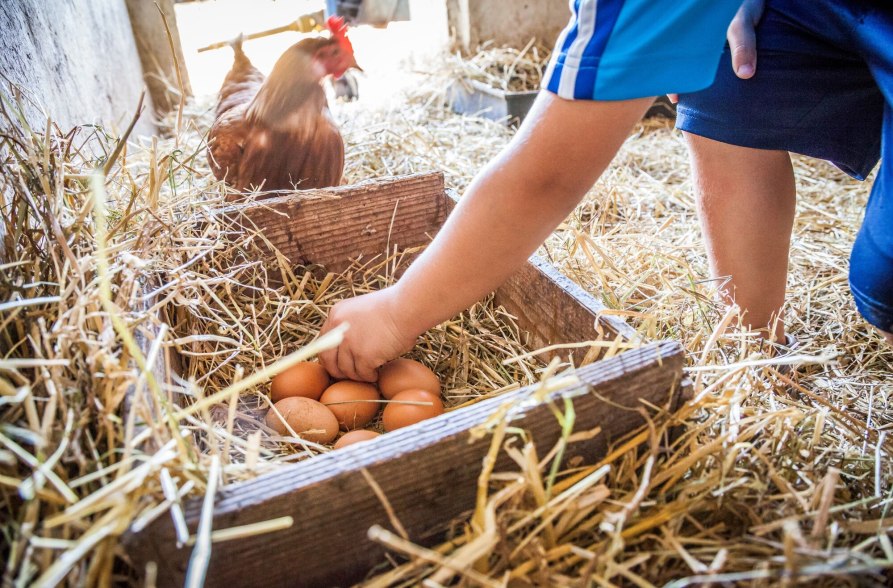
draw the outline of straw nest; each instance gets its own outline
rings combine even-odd
[[[553,486],[543,489],[555,452],[498,427],[492,441],[518,464],[512,471],[488,473],[479,511],[454,525],[459,531],[448,542],[427,549],[377,527],[369,535],[394,551],[367,585],[459,584],[493,586],[750,584],[884,585],[892,559],[890,501],[891,352],[855,312],[846,283],[847,256],[868,191],[822,163],[795,159],[801,199],[792,253],[788,321],[804,346],[785,361],[769,358],[750,333],[725,329],[737,316],[714,301],[716,285],[707,280],[682,142],[663,121],[639,124],[610,169],[543,249],[545,254],[649,338],[677,337],[688,349],[695,396],[676,416],[653,412],[646,427],[617,442],[600,462],[558,471]],[[184,541],[180,499],[202,494],[301,454],[237,424],[237,399],[258,390],[276,357],[289,364],[313,355],[325,341],[305,345],[326,307],[307,309],[269,285],[250,295],[255,311],[270,305],[246,333],[226,311],[246,310],[243,297],[277,267],[250,263],[251,235],[228,234],[212,212],[224,202],[219,185],[209,182],[201,141],[209,121],[207,110],[189,106],[169,138],[129,150],[99,129],[28,128],[9,99],[3,106],[2,337],[0,368],[0,495],[3,499],[4,585],[94,584],[128,580],[118,536],[161,516],[172,517]],[[387,111],[369,112],[356,103],[337,108],[348,147],[348,180],[429,170],[446,170],[449,184],[461,188],[511,137],[499,123],[449,114],[438,90],[404,92]],[[287,268],[315,299],[338,298],[347,285],[310,276],[309,268]],[[186,377],[168,384],[154,376],[173,348],[189,352]],[[483,394],[530,373],[496,376],[454,384]],[[198,581],[207,557],[210,537],[198,537],[189,580]],[[497,370],[480,348],[467,353]],[[471,312],[489,316],[499,312],[484,303]],[[795,377],[778,370],[780,361],[795,365]],[[370,273],[364,287],[379,287]],[[197,221],[211,229],[196,234]]]
[[[496,47],[493,42],[483,43],[472,55],[467,56],[457,53],[450,56],[444,62],[442,73],[453,79],[478,81],[500,90],[514,92],[535,91],[539,89],[547,63],[551,54],[551,49],[544,43],[532,37],[522,49],[506,46]]]
[[[185,273],[181,265],[163,270],[166,287],[154,290],[151,295],[171,299],[160,310],[160,319],[171,326],[171,344],[178,350],[181,376],[189,385],[188,396],[216,395],[247,374],[262,372],[282,357],[312,344],[332,306],[340,300],[378,290],[392,284],[411,256],[403,254],[382,255],[369,260],[357,260],[341,274],[328,273],[319,266],[291,266],[283,256],[270,256],[260,232],[246,231],[243,226],[219,227],[202,223],[191,237],[186,230],[180,237],[193,250],[186,255],[194,261]],[[438,373],[443,389],[444,406],[449,410],[535,381],[543,366],[534,356],[503,366],[502,359],[526,354],[525,339],[512,316],[489,297],[458,316],[426,332],[408,356],[425,364]],[[226,426],[226,437],[236,444],[226,459],[235,465],[254,464],[265,470],[277,463],[299,460],[328,449],[296,438],[278,436],[262,424],[270,403],[266,385],[240,394],[231,410],[224,403],[211,408],[200,427]],[[246,452],[243,441],[253,435],[253,452]],[[384,432],[378,419],[367,427]],[[253,466],[247,474],[255,475],[259,469]]]

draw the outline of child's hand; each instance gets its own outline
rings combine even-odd
[[[412,348],[419,333],[410,333],[398,318],[411,310],[396,306],[394,287],[339,302],[334,306],[321,330],[320,335],[343,323],[348,323],[349,327],[342,342],[337,348],[325,351],[319,355],[320,362],[332,377],[372,382],[377,380],[377,368],[386,362],[399,356]]]

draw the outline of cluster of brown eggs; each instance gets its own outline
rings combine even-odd
[[[332,383],[329,375],[320,364],[313,362],[300,363],[280,373],[272,380],[270,394],[275,407],[269,410],[265,419],[267,426],[284,436],[294,433],[307,441],[323,444],[331,443],[338,436],[339,430],[346,431],[334,445],[336,449],[377,437],[379,433],[364,428],[374,420],[383,404],[381,423],[385,431],[389,432],[441,414],[444,410],[440,394],[440,383],[436,375],[424,365],[410,359],[400,358],[380,367],[378,384],[345,380]]]

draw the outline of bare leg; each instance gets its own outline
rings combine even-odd
[[[880,331],[881,333],[889,344],[893,345],[893,333],[889,333],[884,331]]]
[[[691,159],[700,220],[705,240],[712,278],[731,277],[721,294],[725,302],[738,304],[744,313],[744,325],[761,330],[762,335],[784,342],[784,326],[781,320],[776,321],[784,301],[791,233],[794,218],[796,193],[792,166],[788,152],[743,148],[686,133]]]

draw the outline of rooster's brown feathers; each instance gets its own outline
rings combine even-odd
[[[268,79],[253,66],[242,51],[240,42],[234,43],[235,61],[222,86],[216,111],[216,117],[209,134],[209,161],[215,177],[222,179],[240,191],[261,187],[265,190],[305,189],[340,185],[344,163],[344,146],[339,130],[332,117],[312,58],[319,48],[333,41],[323,38],[309,38],[301,41],[287,50],[277,62]]]

